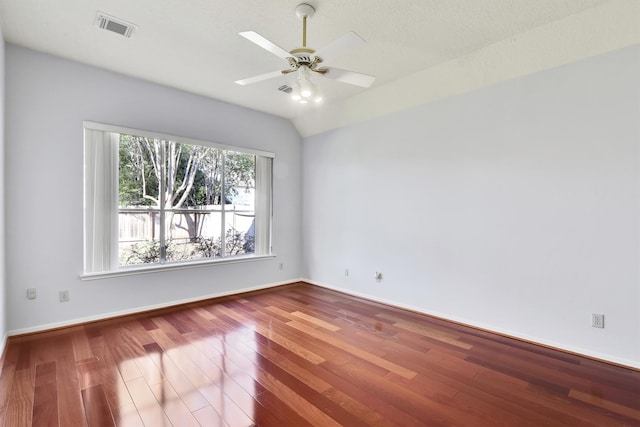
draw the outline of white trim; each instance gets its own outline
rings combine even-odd
[[[11,330],[8,332],[8,336],[12,336],[40,332],[65,327],[74,326],[86,323],[109,319],[122,316],[133,315],[153,310],[166,308],[179,305],[203,301],[210,299],[260,290],[262,290],[295,283],[305,279],[297,278],[284,281],[238,289],[179,300],[176,300],[164,303],[107,313],[99,315],[73,319],[65,321],[34,326],[26,328]]]
[[[640,361],[635,361],[593,351],[579,347],[569,346],[565,344],[543,339],[539,337],[532,336],[472,321],[468,319],[432,311],[428,311],[422,308],[375,296],[319,282],[304,278],[302,281],[321,287],[337,291],[349,295],[366,299],[399,308],[408,310],[449,321],[495,333],[536,344],[542,345],[556,349],[563,350],[576,354],[638,369],[640,369]]]
[[[193,145],[200,145],[225,150],[239,152],[272,158],[275,158],[275,153],[243,147],[228,145],[210,141],[174,135],[161,133],[145,130],[129,128],[121,126],[106,124],[90,121],[83,121],[83,128],[88,129],[92,129],[107,132],[128,134],[163,140],[168,140]]]
[[[152,273],[164,271],[188,269],[211,266],[221,264],[229,264],[256,261],[260,261],[275,258],[277,254],[270,254],[266,255],[252,255],[240,256],[211,260],[184,261],[172,263],[149,265],[145,265],[133,267],[127,267],[116,270],[101,272],[79,274],[79,278],[83,281],[95,280],[116,277],[136,275]]]

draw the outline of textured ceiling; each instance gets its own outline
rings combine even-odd
[[[584,31],[588,22],[602,15],[622,18],[624,35],[617,34],[606,36],[617,40],[600,47],[600,51],[618,47],[640,39],[629,14],[639,14],[638,0],[308,0],[316,9],[315,16],[309,21],[307,44],[317,50],[352,29],[367,41],[367,45],[333,61],[332,66],[378,76],[372,88],[364,89],[316,76],[315,80],[322,89],[325,101],[321,107],[292,104],[287,96],[276,89],[281,85],[292,82],[293,75],[279,77],[249,86],[235,85],[234,80],[285,68],[286,63],[239,36],[239,31],[254,30],[287,50],[301,46],[302,24],[293,11],[300,0],[135,0],[0,0],[0,17],[5,40],[19,45],[291,119],[304,136],[344,124],[345,118],[329,117],[351,105],[359,111],[349,121],[363,120],[382,112],[368,114],[367,103],[385,103],[385,93],[392,93],[394,85],[428,70],[443,69],[443,64],[464,63],[464,59],[503,43],[506,49],[526,34],[540,33],[539,39],[551,42],[540,29],[552,31],[560,25],[569,25]],[[97,28],[93,23],[98,10],[138,25],[137,31],[131,39]],[[494,53],[496,66],[509,57]],[[368,92],[381,94],[378,99],[368,99]],[[538,46],[530,55],[537,55],[546,48]],[[402,107],[403,99],[395,99],[396,109]],[[568,59],[557,59],[558,64],[572,59],[570,54]],[[589,56],[589,51],[576,56]]]

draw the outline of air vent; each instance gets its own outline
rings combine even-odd
[[[95,24],[100,28],[119,34],[128,38],[133,36],[137,28],[134,24],[125,21],[103,13],[99,11],[96,16],[96,20]]]
[[[278,90],[283,92],[289,94],[291,93],[293,89],[289,86],[285,84],[279,87]]]

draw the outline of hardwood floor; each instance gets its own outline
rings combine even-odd
[[[439,320],[301,283],[277,288],[32,335],[9,338],[0,373],[0,426],[253,426],[431,426],[448,425],[471,426],[623,426],[640,425],[640,373]]]

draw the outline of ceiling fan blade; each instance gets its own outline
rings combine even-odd
[[[355,48],[360,47],[365,45],[367,42],[356,33],[352,31],[345,34],[314,53],[315,56],[321,58],[323,65],[348,51]]]
[[[372,85],[376,78],[373,76],[368,75],[351,71],[344,70],[330,67],[326,67],[327,72],[323,74],[326,77],[337,81],[354,85],[367,88]]]
[[[288,52],[275,44],[261,35],[253,31],[248,31],[244,32],[240,32],[239,34],[247,39],[252,42],[275,55],[285,60],[292,55]]]
[[[282,71],[274,71],[271,72],[235,81],[235,83],[244,86],[273,78],[283,75]]]

